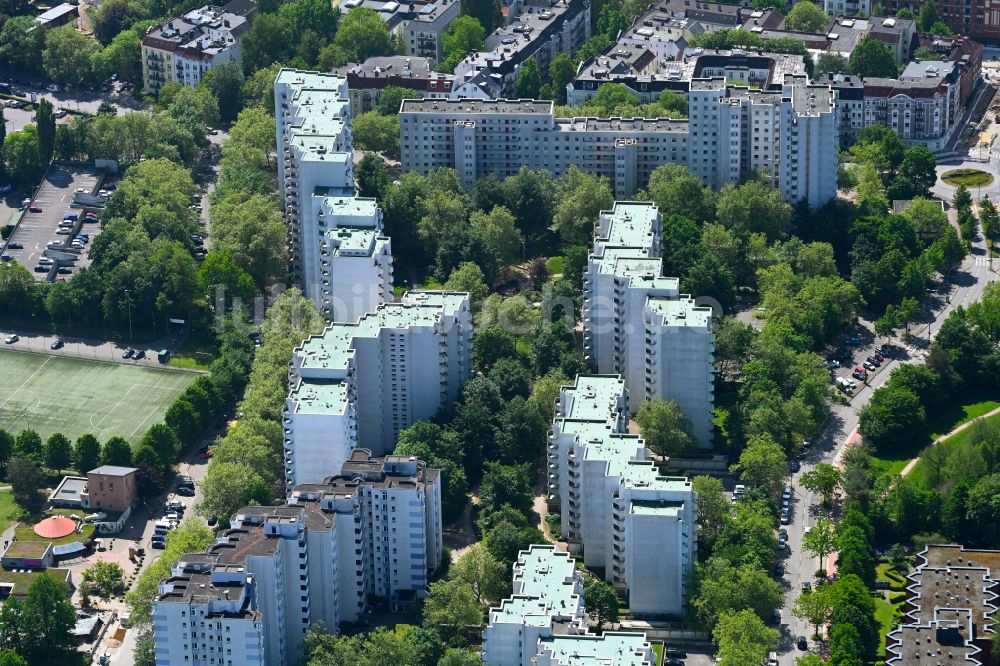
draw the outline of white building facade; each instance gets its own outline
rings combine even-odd
[[[387,303],[353,323],[331,323],[322,334],[312,336],[294,350],[290,373],[290,391],[284,412],[286,485],[289,489],[301,483],[316,483],[338,472],[351,450],[358,446],[373,450],[378,456],[393,450],[399,432],[419,420],[430,420],[441,407],[453,403],[471,372],[472,316],[467,293],[432,291],[407,292],[399,303]]]
[[[414,459],[401,457],[372,458],[368,450],[356,449],[338,476],[294,489],[286,505],[275,507],[247,507],[238,512],[208,551],[183,555],[153,601],[153,628],[158,664],[232,664],[236,666],[288,665],[298,663],[303,655],[303,640],[309,628],[319,621],[335,633],[341,622],[356,622],[376,597],[388,600],[397,611],[416,597],[426,595],[428,576],[440,565],[441,543],[440,473]]]
[[[613,664],[617,666],[652,666],[655,662],[651,647],[642,633],[607,632],[600,636],[588,634],[584,604],[582,576],[567,553],[556,551],[553,545],[534,544],[520,553],[513,567],[513,595],[490,610],[487,625],[483,633],[482,655],[485,666],[578,666],[582,664]]]
[[[643,400],[654,398],[676,401],[691,422],[696,439],[704,448],[712,445],[714,397],[714,340],[710,307],[697,305],[689,296],[679,293],[679,279],[663,277],[660,255],[661,215],[655,206],[646,202],[619,202],[611,210],[600,213],[593,247],[584,276],[583,341],[585,359],[600,374],[621,374],[634,399],[629,407],[634,414]]]
[[[688,596],[687,579],[696,557],[696,497],[688,478],[661,476],[651,460],[651,454],[640,437],[627,433],[628,392],[621,378],[613,375],[579,375],[573,385],[561,388],[548,444],[549,493],[550,505],[559,509],[564,536],[572,552],[581,552],[586,566],[604,570],[606,579],[627,596],[632,613],[681,616]]]
[[[353,147],[351,133],[351,107],[346,77],[283,68],[275,81],[276,132],[278,151],[278,183],[289,231],[292,274],[305,293],[329,320],[352,322],[392,298],[392,261],[390,240],[383,235],[381,211],[373,199],[356,197],[353,170]]]
[[[594,118],[556,119],[552,102],[536,100],[450,99],[404,100],[400,116],[403,171],[427,172],[440,167],[456,168],[464,187],[471,188],[479,177],[493,172],[502,178],[514,174],[521,166],[562,175],[572,166],[609,178],[615,198],[626,199],[645,187],[653,170],[666,163],[684,163],[709,186],[718,188],[727,183],[736,183],[751,170],[763,169],[787,198],[794,202],[804,200],[815,209],[836,195],[836,174],[828,168],[838,156],[838,117],[833,104],[835,97],[829,86],[810,85],[804,76],[787,76],[781,93],[759,93],[743,87],[728,87],[723,78],[691,80],[689,98],[691,120]]]

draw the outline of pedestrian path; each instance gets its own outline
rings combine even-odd
[[[969,428],[974,422],[980,418],[988,418],[1000,413],[1000,407],[998,407],[981,416],[963,423],[948,433],[939,437],[932,442],[932,446],[940,443]],[[910,460],[900,473],[904,477],[910,474],[919,462],[920,458],[919,456]]]

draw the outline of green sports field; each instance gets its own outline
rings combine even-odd
[[[67,357],[6,350],[0,350],[0,427],[14,434],[29,428],[38,432],[43,439],[58,431],[74,440],[82,434],[93,433],[102,443],[116,434],[133,442],[139,441],[149,426],[161,420],[166,410],[179,393],[197,378],[198,374]]]

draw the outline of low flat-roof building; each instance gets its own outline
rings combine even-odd
[[[2,566],[6,569],[47,569],[54,564],[53,546],[51,542],[45,541],[38,541],[20,540],[14,539],[7,547],[2,556]]]
[[[67,2],[55,6],[43,12],[36,17],[36,21],[42,25],[48,28],[56,27],[74,22],[78,15],[78,6]]]
[[[982,666],[988,663],[992,643],[996,638],[993,616],[997,610],[1000,579],[1000,551],[968,549],[958,545],[929,545],[919,554],[916,569],[909,575],[903,625],[888,634],[886,645],[886,666],[908,666],[925,663]]]
[[[36,581],[38,576],[45,575],[65,584],[69,594],[73,591],[72,574],[71,570],[67,568],[48,568],[50,569],[28,571],[18,570],[0,570],[0,602],[4,601],[11,597],[23,599],[28,593],[32,584]]]

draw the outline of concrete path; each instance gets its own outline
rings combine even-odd
[[[1000,413],[1000,406],[985,414],[965,422],[958,426],[950,432],[937,438],[932,442],[931,446],[938,444],[969,428],[978,419],[991,417]],[[910,474],[920,460],[920,455],[909,461],[900,473],[904,477]]]

